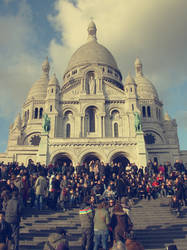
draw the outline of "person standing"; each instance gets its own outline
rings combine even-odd
[[[113,211],[113,215],[111,221],[111,225],[113,229],[115,242],[119,241],[120,239],[124,244],[125,242],[125,240],[128,235],[132,231],[133,225],[133,224],[131,221],[129,216],[125,213],[121,204],[116,204]]]
[[[18,198],[18,193],[13,191],[11,199],[8,200],[7,205],[5,209],[5,221],[10,224],[12,230],[12,234],[13,244],[14,245],[13,250],[18,250],[19,248],[19,227],[21,215],[21,207]]]
[[[35,187],[36,199],[36,205],[38,209],[38,210],[42,210],[43,209],[43,205],[44,199],[46,195],[47,189],[47,181],[45,177],[44,178],[44,174],[45,173],[41,172],[39,177],[37,179],[35,183]]]
[[[93,212],[89,203],[89,199],[87,196],[84,200],[84,202],[81,206],[79,213],[80,223],[81,221],[82,239],[82,250],[91,250],[93,245]]]
[[[100,240],[102,244],[102,248],[105,250],[109,249],[108,248],[107,244],[109,232],[108,233],[108,228],[110,221],[110,217],[108,212],[105,208],[104,206],[104,202],[100,202],[95,210],[94,225],[94,250],[99,250]]]
[[[10,242],[11,238],[11,234],[12,232],[11,227],[5,220],[5,213],[4,211],[0,211],[0,250],[6,250]]]

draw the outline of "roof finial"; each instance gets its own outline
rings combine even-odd
[[[143,76],[143,66],[141,61],[139,57],[137,57],[134,64],[135,66],[135,70],[136,76]]]
[[[97,40],[96,35],[97,29],[95,24],[93,20],[93,17],[90,18],[91,20],[88,27],[88,41],[90,41]]]
[[[43,62],[42,67],[42,71],[47,74],[49,74],[50,67],[48,59],[48,57],[45,58],[47,59]]]
[[[125,80],[125,84],[135,84],[135,82],[132,76],[131,75],[130,71],[129,71],[127,76]]]

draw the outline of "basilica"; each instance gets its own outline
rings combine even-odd
[[[182,159],[186,164],[187,160],[187,151],[180,151],[177,130],[177,124],[175,119],[171,119],[167,113],[164,113],[163,104],[160,100],[157,91],[151,81],[146,78],[143,71],[143,65],[140,58],[136,58],[134,64],[135,76],[128,74],[124,80],[116,62],[110,51],[98,42],[96,34],[97,31],[95,23],[91,21],[88,27],[88,38],[85,44],[75,51],[70,60],[64,73],[62,83],[59,82],[55,74],[51,76],[49,63],[47,59],[43,62],[41,76],[32,86],[26,98],[21,111],[17,116],[13,124],[10,124],[8,144],[6,152],[0,154],[0,161],[8,162],[12,161],[27,164],[29,160],[43,164],[55,163],[72,162],[74,166],[93,160],[99,160],[105,163],[116,162],[122,161],[125,164],[132,162],[139,166],[146,165],[148,159],[154,160],[163,163],[167,161],[173,162],[177,159]],[[44,114],[50,119],[50,127],[48,131],[44,130],[43,126],[44,120]],[[139,128],[136,127],[137,116],[140,117]]]

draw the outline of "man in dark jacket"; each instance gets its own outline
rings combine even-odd
[[[0,250],[2,249],[6,249],[7,246],[11,239],[11,235],[12,231],[10,225],[6,222],[4,216],[5,218],[4,214],[5,215],[4,211],[0,211]]]
[[[93,224],[94,226],[93,219],[93,212],[90,205],[89,204],[89,199],[87,196],[84,200],[84,202],[81,207],[79,212],[79,216],[81,224],[82,234],[82,250],[89,250],[92,248],[93,244]]]
[[[18,196],[17,192],[13,192],[12,195],[11,199],[8,200],[7,205],[5,209],[5,220],[10,224],[12,231],[12,236],[14,244],[14,246],[13,250],[18,250],[19,248],[19,228],[21,212],[21,208],[19,203]]]

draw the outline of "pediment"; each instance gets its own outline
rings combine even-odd
[[[70,100],[77,100],[79,98],[81,91],[81,86],[80,84],[78,85],[70,86],[70,87],[62,91],[62,97],[63,101]]]

